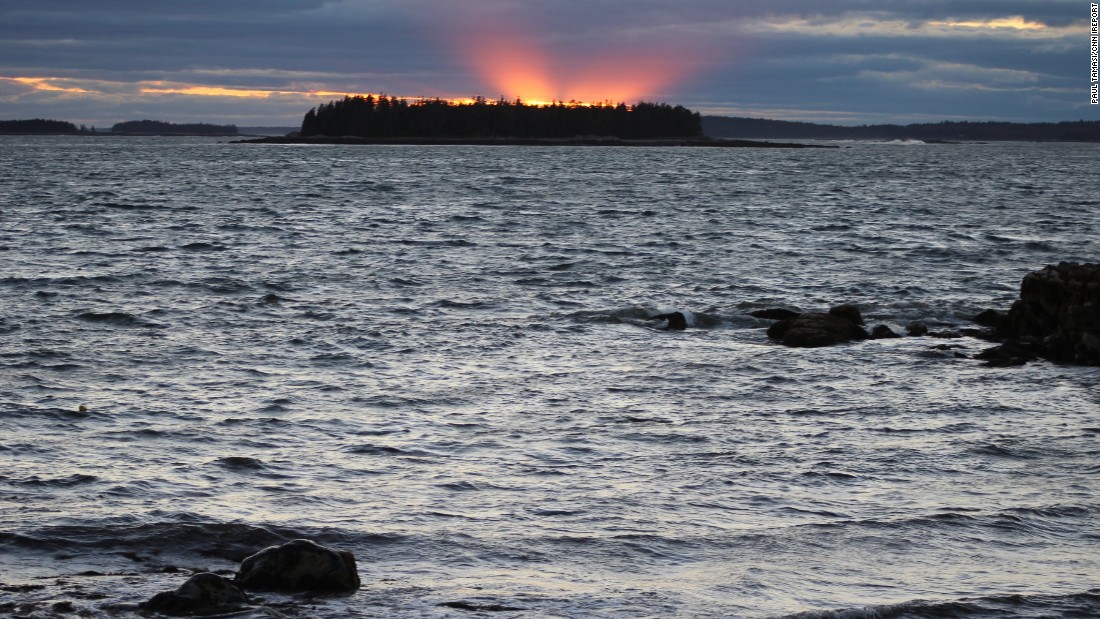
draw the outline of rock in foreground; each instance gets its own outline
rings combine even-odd
[[[161,591],[143,605],[145,610],[176,616],[207,615],[238,611],[250,604],[247,596],[232,581],[212,573],[197,573],[174,591]]]
[[[863,320],[857,307],[850,305],[843,305],[830,309],[827,314],[815,313],[805,313],[779,321],[767,330],[768,337],[779,340],[785,345],[793,347],[817,347],[828,346],[855,340],[868,339],[869,335],[862,326]]]
[[[995,336],[1006,341],[1003,346],[985,352],[983,357],[997,362],[997,351],[1003,351],[1005,357],[1020,359],[1029,356],[1040,356],[1052,361],[1093,365],[1100,364],[1100,264],[1063,263],[1026,275],[1022,281],[1020,296],[1008,313],[995,321]]]
[[[235,581],[243,589],[257,591],[328,593],[350,593],[360,588],[360,581],[354,556],[350,552],[335,550],[304,539],[298,539],[282,545],[269,547],[245,559],[242,563]]]

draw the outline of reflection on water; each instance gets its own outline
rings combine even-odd
[[[231,569],[240,558],[268,544],[304,536],[354,551],[368,584],[356,595],[317,606],[319,616],[433,616],[457,612],[445,602],[500,604],[536,616],[779,616],[806,610],[875,607],[881,615],[1001,612],[1018,593],[1016,610],[1038,616],[1077,606],[1095,612],[1097,504],[1088,477],[1097,469],[1095,369],[1036,364],[998,372],[932,348],[938,341],[906,337],[810,351],[770,344],[752,310],[775,306],[814,311],[844,302],[857,303],[870,324],[960,326],[985,307],[1008,307],[1025,272],[1059,260],[1095,261],[1100,212],[1087,191],[1095,145],[862,146],[832,150],[244,146],[203,139],[8,138],[2,140],[0,372],[0,561],[4,585],[47,584],[46,589],[3,591],[0,603],[67,599],[92,613],[123,616],[132,611],[78,593],[134,604],[183,580],[164,567]],[[671,310],[691,313],[693,325],[681,333],[648,329],[644,318]],[[955,341],[967,355],[985,346],[965,337]],[[72,577],[86,571],[134,576]]]

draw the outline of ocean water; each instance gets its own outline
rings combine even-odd
[[[748,312],[772,306],[811,311],[855,302],[870,325],[924,321],[937,331],[963,328],[981,309],[1009,307],[1025,274],[1052,262],[1100,260],[1099,144],[844,144],[838,149],[767,149],[244,145],[199,138],[0,137],[0,615],[142,617],[137,605],[199,570],[232,571],[243,556],[300,536],[355,553],[364,587],[352,596],[310,599],[264,594],[257,600],[291,617],[742,617],[747,618],[1100,617],[1100,368],[1037,363],[995,370],[966,357],[989,345],[974,339],[900,338],[810,350],[777,346]],[[662,332],[644,319],[674,309],[690,314],[689,330]]]

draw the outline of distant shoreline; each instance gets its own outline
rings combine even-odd
[[[892,124],[848,126],[742,117],[701,116],[703,134],[716,137],[733,137],[747,139],[835,140],[877,141],[915,140],[927,143],[994,141],[1057,142],[1100,143],[1100,121],[1075,121],[1024,123],[989,121],[949,121],[904,125]]]
[[[0,131],[0,136],[64,136],[87,137],[200,137],[223,138],[235,138],[244,137],[249,134],[232,133],[125,133],[105,131],[93,132],[12,132]]]
[[[649,139],[630,140],[609,137],[573,138],[440,138],[436,137],[378,138],[310,136],[312,137],[271,136],[253,139],[237,140],[232,143],[259,144],[307,144],[330,145],[466,145],[489,146],[608,146],[631,147],[704,147],[735,148],[740,147],[763,148],[839,148],[833,145],[810,144],[731,139],[697,138]]]

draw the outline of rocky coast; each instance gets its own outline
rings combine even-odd
[[[991,309],[982,312],[973,318],[977,326],[945,331],[930,332],[923,322],[914,322],[906,326],[907,335],[916,337],[927,336],[949,339],[971,336],[999,344],[974,356],[994,367],[1022,365],[1031,360],[1042,358],[1053,362],[1092,365],[1100,364],[1100,264],[1083,264],[1063,262],[1026,275],[1021,283],[1020,298],[1006,311]],[[791,347],[813,348],[863,340],[902,337],[885,323],[878,325],[868,332],[859,309],[850,303],[831,308],[828,312],[798,312],[781,307],[751,312],[754,317],[777,320],[767,331],[768,337]]]

